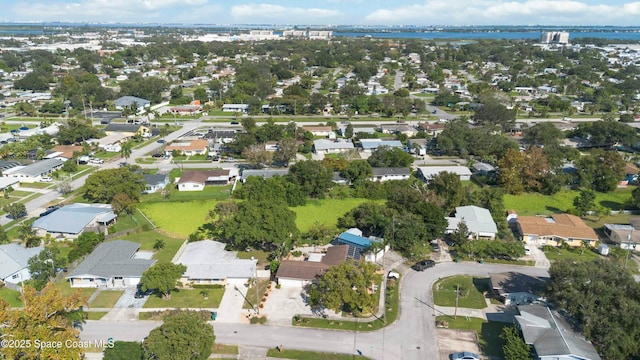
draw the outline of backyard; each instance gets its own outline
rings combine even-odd
[[[178,250],[185,240],[164,235],[157,231],[143,231],[123,236],[123,239],[140,243],[140,250],[155,251],[154,258],[160,263],[170,262]],[[164,246],[160,249],[154,249],[157,240],[161,240],[164,241]]]
[[[456,298],[458,298],[458,306],[463,308],[482,309],[487,306],[483,293],[489,290],[488,278],[478,278],[467,276],[453,276],[439,280],[433,286],[434,305],[451,307],[456,306]]]
[[[573,207],[573,200],[580,193],[575,190],[564,190],[552,195],[544,195],[537,193],[526,193],[515,195],[504,195],[504,203],[507,210],[513,209],[520,215],[534,215],[562,213]],[[602,193],[596,192],[595,204],[612,210],[618,210],[629,207],[625,205],[631,197],[631,192],[635,187],[631,186],[624,188],[620,188],[608,193]]]
[[[168,235],[186,238],[190,234],[196,231],[199,227],[205,223],[208,212],[214,208],[218,200],[199,200],[180,202],[175,201],[165,202],[141,203],[138,207],[155,225],[164,231]]]
[[[359,205],[370,200],[357,198],[348,198],[346,199],[331,199],[307,200],[307,205],[291,208],[296,214],[296,225],[301,232],[306,232],[316,223],[322,224],[335,229],[338,218]]]

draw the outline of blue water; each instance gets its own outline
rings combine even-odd
[[[334,32],[334,37],[356,37],[389,38],[430,39],[504,39],[508,40],[529,39],[539,39],[542,31],[520,32],[507,32],[487,31],[465,32],[450,32],[446,31],[438,32],[405,32],[399,31],[397,32]],[[640,41],[640,31],[632,32],[602,31],[595,31],[573,32],[569,31],[570,35],[568,39],[583,38],[617,39],[631,41]]]

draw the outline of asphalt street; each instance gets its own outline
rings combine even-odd
[[[433,306],[432,284],[440,278],[461,274],[486,277],[493,272],[519,271],[533,276],[548,276],[547,269],[524,266],[468,263],[442,263],[424,272],[409,271],[402,280],[400,291],[400,314],[397,321],[382,330],[370,332],[356,332],[314,329],[284,326],[213,323],[217,343],[258,346],[269,348],[282,345],[286,348],[317,351],[332,351],[350,354],[355,354],[357,350],[374,359],[391,359],[416,360],[431,359],[436,360],[438,351]],[[161,322],[137,321],[109,322],[105,321],[87,321],[81,333],[82,340],[96,340],[112,338],[116,340],[143,340],[153,328],[159,326]]]

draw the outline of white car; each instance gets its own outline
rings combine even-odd
[[[42,176],[40,181],[43,182],[51,182],[54,180],[50,177],[46,176],[43,177]]]
[[[89,162],[93,164],[103,164],[104,162],[104,160],[99,158],[94,158],[89,161]]]

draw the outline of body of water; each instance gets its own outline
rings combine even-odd
[[[403,32],[399,31],[395,32],[390,31],[388,32],[334,32],[334,37],[357,37],[390,38],[421,39],[429,40],[448,39],[503,39],[507,40],[530,39],[539,39],[542,31],[523,31],[519,32],[499,31],[447,32],[448,31],[418,32]],[[571,32],[569,38],[589,38],[612,39],[617,39],[629,41],[640,41],[640,30],[638,31],[593,31]]]

